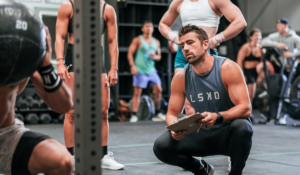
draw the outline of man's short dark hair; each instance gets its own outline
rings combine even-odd
[[[198,34],[198,37],[202,45],[204,41],[205,40],[209,40],[207,33],[201,28],[197,27],[199,26],[193,25],[187,24],[189,25],[184,26],[179,29],[179,38],[184,35],[191,32],[196,32],[194,33]]]
[[[152,24],[153,26],[153,22],[149,20],[145,20],[143,24],[143,26],[148,23]]]

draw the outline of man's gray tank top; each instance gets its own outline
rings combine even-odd
[[[194,71],[191,64],[187,64],[184,68],[185,76],[185,93],[188,100],[194,108],[196,113],[208,112],[213,112],[211,113],[217,112],[226,111],[235,106],[232,102],[226,89],[223,83],[221,76],[221,67],[226,58],[218,56],[214,56],[214,61],[213,66],[209,73],[205,75],[197,75]],[[226,125],[231,122],[226,122],[228,123],[214,124],[212,128],[219,128]]]

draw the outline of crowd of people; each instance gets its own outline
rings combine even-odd
[[[251,120],[251,103],[254,97],[256,86],[264,77],[264,66],[262,62],[264,55],[264,47],[278,48],[281,53],[280,59],[285,63],[285,73],[289,74],[291,67],[289,59],[300,55],[300,38],[289,26],[289,21],[284,18],[277,20],[277,32],[263,39],[260,29],[252,29],[249,35],[249,41],[241,47],[236,60],[219,56],[216,48],[222,43],[237,36],[247,25],[243,15],[238,7],[228,0],[177,0],[171,2],[169,9],[163,16],[159,24],[159,31],[167,39],[179,45],[179,49],[174,62],[175,73],[171,85],[171,94],[167,114],[162,114],[160,110],[162,94],[161,81],[156,71],[155,61],[161,61],[160,41],[153,37],[153,22],[145,21],[142,28],[142,34],[134,38],[129,47],[127,56],[133,79],[133,87],[132,108],[130,122],[138,121],[137,111],[139,107],[142,89],[150,85],[154,94],[153,100],[155,104],[155,117],[166,121],[167,126],[174,123],[184,107],[186,115],[198,113],[205,117],[195,122],[203,129],[198,133],[192,133],[187,135],[186,131],[167,131],[156,139],[153,150],[156,157],[164,163],[180,167],[197,175],[214,175],[214,167],[207,162],[193,157],[198,156],[224,155],[229,157],[229,175],[241,175],[251,150],[253,131]],[[41,27],[39,37],[47,41],[39,43],[44,50],[43,56],[37,56],[31,63],[37,65],[31,69],[27,77],[20,77],[21,71],[12,74],[9,69],[13,69],[28,59],[21,54],[14,63],[9,62],[12,50],[5,50],[0,58],[0,63],[4,62],[6,67],[0,69],[6,77],[0,76],[0,163],[0,173],[29,175],[41,173],[50,174],[67,174],[71,175],[75,167],[74,154],[74,110],[73,106],[74,92],[73,48],[74,41],[73,31],[74,5],[76,0],[70,0],[62,4],[58,12],[56,27],[55,48],[58,69],[56,74],[51,63],[51,38],[47,28]],[[65,114],[64,131],[65,146],[45,135],[30,131],[24,127],[23,123],[14,117],[14,105],[16,96],[22,92],[30,78],[38,93],[52,110]],[[102,168],[113,170],[123,169],[124,165],[119,163],[111,157],[112,153],[108,151],[108,138],[109,134],[108,115],[110,96],[110,87],[116,85],[118,78],[118,49],[116,15],[113,7],[101,0],[99,5],[102,10],[101,18],[103,25],[100,31],[102,36],[106,30],[107,35],[111,67],[108,73],[103,65],[101,69],[102,105],[102,147],[103,153]],[[42,25],[26,7],[18,3],[9,1],[0,5],[0,8],[10,7],[30,16],[30,22]],[[15,28],[10,26],[15,17],[4,14],[0,14],[6,17],[4,21],[10,30],[1,30],[0,35],[14,34]],[[178,34],[173,33],[170,27],[180,14],[182,25]],[[225,30],[217,34],[220,18],[223,16],[231,23]],[[267,66],[268,73],[273,73],[277,71],[276,67],[268,61]],[[68,48],[64,47],[65,39],[68,34]],[[33,46],[27,50],[35,51]],[[103,44],[98,48],[103,50]],[[294,52],[295,46],[299,51]],[[64,57],[64,50],[68,51]],[[34,30],[28,27],[28,31]]]

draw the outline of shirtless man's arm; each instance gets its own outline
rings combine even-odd
[[[63,3],[58,12],[57,20],[56,25],[56,33],[55,48],[57,63],[58,70],[57,68],[57,73],[61,78],[63,81],[66,77],[70,78],[67,68],[65,67],[64,60],[64,47],[65,41],[68,31],[68,29],[69,21],[73,13],[72,6],[70,3],[71,2],[67,2]]]
[[[118,74],[117,76],[118,66],[118,53],[119,53],[118,49],[117,32],[118,34],[117,27],[117,23],[116,25],[117,20],[116,19],[116,15],[115,11],[113,7],[107,4],[105,9],[104,18],[106,22],[107,30],[107,34],[109,49],[110,58],[111,62],[111,68],[109,72],[108,71],[108,76],[107,81],[111,82],[110,83],[109,87],[114,86],[115,86],[118,80]]]
[[[50,93],[44,90],[44,84],[40,75],[37,71],[30,77],[34,85],[37,92],[40,96],[51,109],[59,113],[65,113],[69,111],[73,106],[72,96],[71,91],[68,87],[66,83],[63,81],[61,86],[54,92]],[[46,35],[47,46],[47,50],[42,63],[40,67],[44,67],[50,65],[51,63],[51,53],[52,55],[51,39],[50,34],[47,27],[46,26],[47,37]]]
[[[128,59],[129,64],[131,69],[131,73],[132,75],[136,75],[137,73],[137,69],[134,63],[134,54],[139,47],[140,47],[141,43],[140,44],[140,39],[139,37],[135,37],[132,41],[128,49],[127,57]]]
[[[226,59],[221,68],[221,74],[222,80],[232,102],[235,106],[232,108],[226,111],[220,111],[220,113],[223,117],[223,123],[225,123],[231,121],[235,119],[245,119],[250,117],[251,111],[251,105],[249,97],[248,92],[243,76],[242,72],[238,65],[232,61],[228,59]],[[216,121],[217,117],[216,113],[205,112],[200,115],[207,116],[205,119],[199,120],[199,124],[203,123],[203,128],[211,128]]]

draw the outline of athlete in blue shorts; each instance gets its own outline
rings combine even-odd
[[[156,118],[165,119],[165,115],[160,113],[161,101],[162,92],[161,81],[156,71],[155,65],[155,61],[160,61],[161,57],[160,42],[152,36],[154,30],[153,25],[151,21],[146,21],[143,26],[142,29],[143,34],[134,38],[128,50],[128,58],[129,64],[131,68],[131,72],[133,75],[133,80],[134,92],[132,100],[132,110],[130,122],[135,122],[138,120],[138,116],[136,115],[139,105],[139,100],[143,89],[150,85],[154,92],[154,99],[156,114]],[[135,51],[136,52],[135,61],[133,58]]]

